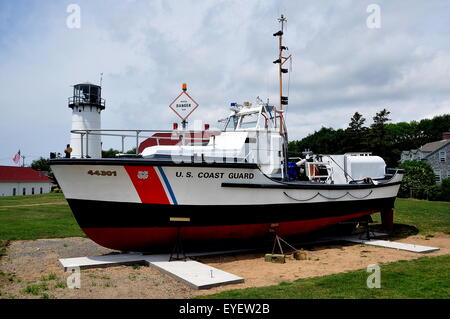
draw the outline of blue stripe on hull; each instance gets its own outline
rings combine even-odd
[[[165,174],[162,168],[162,167],[159,166],[157,167],[162,177],[171,197],[172,201],[174,205],[178,205],[176,198],[171,187],[166,175]]]

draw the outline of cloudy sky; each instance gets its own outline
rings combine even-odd
[[[288,17],[285,42],[293,56],[292,71],[284,78],[289,81],[289,105],[287,116],[290,139],[299,139],[324,126],[344,128],[355,111],[362,113],[370,122],[375,113],[383,108],[390,110],[393,122],[416,120],[450,112],[450,1],[365,1],[317,1],[311,0],[273,1],[189,0],[185,1],[53,0],[2,0],[0,8],[0,165],[14,165],[11,159],[19,148],[27,163],[52,151],[62,152],[70,137],[71,111],[67,106],[67,99],[72,93],[71,85],[87,81],[98,83],[103,72],[103,96],[106,100],[106,108],[102,115],[102,128],[143,129],[169,129],[177,117],[167,106],[179,92],[183,82],[188,82],[188,92],[201,104],[189,121],[202,120],[210,124],[227,115],[230,102],[254,101],[258,97],[277,101],[277,68],[272,62],[277,56],[277,43],[272,34],[279,29],[276,17],[283,13]],[[374,3],[380,7],[380,28],[369,28],[367,22],[373,11],[367,12],[368,6]],[[80,28],[69,28],[67,22],[72,11],[67,12],[71,3],[80,7]],[[106,140],[105,147],[120,147]]]

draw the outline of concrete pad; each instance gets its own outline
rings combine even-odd
[[[218,269],[192,260],[182,261],[154,261],[148,260],[148,264],[167,274],[172,276],[193,288],[198,289],[208,289],[213,287],[222,285],[240,283],[244,282],[243,278],[237,276]]]
[[[434,251],[439,250],[439,248],[404,243],[372,239],[366,240],[353,237],[346,237],[344,240],[352,242],[361,243],[367,245],[383,247],[396,249],[409,251],[419,253],[426,253]]]
[[[119,254],[111,254],[99,256],[93,256],[70,258],[63,258],[59,259],[62,266],[66,269],[70,267],[91,268],[131,264],[144,263],[149,260],[154,261],[169,261],[170,255],[168,254],[163,254],[145,255],[141,253],[121,253]],[[187,257],[196,257],[209,256],[222,255],[234,253],[241,253],[249,251],[249,249],[240,249],[238,250],[230,250],[207,252],[195,252],[186,254]]]
[[[59,259],[59,261],[66,271],[68,267],[69,268],[78,267],[83,269],[90,268],[103,267],[129,264],[144,263],[145,261],[142,254],[134,253],[122,254],[113,254],[98,256],[92,256],[72,258],[63,258]]]
[[[347,236],[337,236],[321,237],[309,242],[306,243],[309,244],[319,244],[329,242],[349,241],[347,239],[351,238],[351,239],[355,238],[356,239],[366,240],[367,242],[367,239],[363,239],[366,237],[366,232],[358,234]],[[378,238],[383,237],[388,235],[385,233],[374,232],[370,232],[370,238]]]
[[[374,232],[370,232],[371,239],[365,239],[366,232],[364,233],[348,236],[337,236],[323,237],[309,243],[322,243],[336,241],[345,241],[364,244],[369,245],[396,249],[409,251],[419,253],[426,253],[438,250],[440,248],[410,244],[388,241],[383,240],[375,239],[376,238],[387,236],[388,235],[384,233]]]
[[[245,282],[243,278],[237,276],[207,265],[192,260],[180,261],[169,261],[170,254],[149,255],[145,255],[138,253],[124,253],[122,254],[114,254],[99,256],[93,256],[73,258],[63,258],[59,260],[65,270],[75,267],[84,268],[104,267],[140,263],[153,267],[196,289],[206,289],[221,285]],[[200,256],[211,255],[211,253],[192,253],[191,256]],[[230,253],[235,251],[225,251],[222,253]],[[216,252],[212,255],[220,253]]]

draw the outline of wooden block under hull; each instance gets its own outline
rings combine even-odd
[[[281,263],[285,263],[285,255],[283,254],[265,254],[265,261],[268,262]]]

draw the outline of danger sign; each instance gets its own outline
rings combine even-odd
[[[169,106],[184,122],[190,115],[199,105],[186,91],[186,84],[183,84],[182,91]]]

